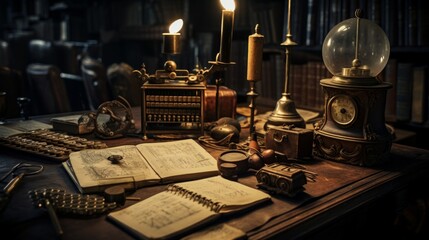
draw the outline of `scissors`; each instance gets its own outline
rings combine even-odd
[[[2,212],[7,205],[11,194],[13,191],[19,184],[25,175],[26,176],[35,175],[41,173],[44,169],[43,165],[39,165],[21,162],[14,166],[5,174],[0,178],[0,183],[10,176],[12,176],[12,177],[8,182],[4,188],[0,191],[0,213]]]

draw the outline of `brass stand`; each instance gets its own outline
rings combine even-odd
[[[215,101],[216,119],[220,119],[220,112],[219,105],[220,107],[219,100],[219,89],[220,87],[223,83],[223,78],[216,78],[216,90]]]
[[[247,94],[250,98],[250,102],[249,106],[250,110],[250,121],[249,136],[249,140],[253,139],[255,132],[256,134],[254,119],[256,105],[255,104],[255,100],[258,95],[255,90],[255,81],[249,81],[250,86],[250,90]]]
[[[298,44],[292,40],[292,36],[290,32],[291,1],[289,0],[288,5],[288,32],[286,36],[286,39],[281,45],[286,47],[285,54],[285,82],[284,91],[281,98],[277,101],[276,107],[272,114],[268,117],[267,121],[263,128],[266,130],[272,126],[293,125],[301,128],[305,128],[305,122],[303,118],[299,114],[296,109],[294,101],[292,100],[288,84],[289,84],[290,69],[289,54],[292,47]]]

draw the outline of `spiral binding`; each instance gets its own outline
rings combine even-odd
[[[186,189],[180,186],[176,185],[172,184],[174,185],[168,185],[167,190],[168,191],[194,201],[195,202],[209,208],[212,211],[219,213],[220,211],[225,205],[220,203],[221,202],[213,202],[212,200],[205,197],[199,194]]]

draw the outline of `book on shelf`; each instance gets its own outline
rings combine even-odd
[[[405,15],[404,22],[404,44],[407,46],[416,46],[417,44],[417,1],[404,1],[404,17]]]
[[[320,80],[321,80],[318,72],[319,70],[318,68],[319,62],[313,61],[309,61],[306,65],[304,69],[306,69],[306,70],[303,77],[306,77],[306,81],[305,86],[306,84],[307,92],[303,94],[306,96],[306,106],[310,108],[315,108],[317,105],[317,101],[316,97],[318,97],[317,94],[317,89],[320,85]]]
[[[63,166],[81,193],[89,193],[100,192],[113,185],[120,184],[131,184],[137,188],[151,185],[168,183],[191,180],[218,175],[217,160],[193,139],[186,139],[173,141],[163,142],[143,143],[136,145],[125,145],[101,149],[87,149],[71,153],[68,160],[63,162]],[[111,160],[116,157],[116,162]]]
[[[311,46],[315,45],[316,27],[317,27],[316,14],[317,12],[316,7],[315,0],[307,0],[306,25],[305,45],[307,46]]]
[[[418,1],[417,4],[417,31],[416,29],[417,35],[417,46],[428,46],[429,44],[429,30],[428,32],[429,26],[429,16],[427,13],[427,9],[429,9],[429,2],[427,1]]]
[[[411,122],[419,124],[423,124],[426,120],[427,92],[427,66],[415,66],[412,71],[413,76],[412,81],[413,81],[412,88],[412,95],[411,116]]]
[[[396,107],[397,77],[397,67],[398,61],[395,59],[389,59],[389,60],[384,70],[384,81],[390,83],[392,86],[392,88],[388,90],[386,98],[386,105],[385,114],[386,120],[391,122],[396,121]]]
[[[411,120],[411,114],[412,92],[412,71],[413,65],[412,63],[398,62],[397,69],[396,95],[396,120],[405,122]]]
[[[289,79],[291,79],[292,80],[288,82],[289,86],[288,87],[292,97],[294,101],[296,106],[303,106],[303,93],[302,95],[303,89],[303,85],[302,80],[298,80],[301,74],[301,68],[299,65],[295,64],[291,64],[289,67]],[[283,79],[283,87],[281,88],[283,91],[285,82]],[[284,80],[284,75],[283,78]]]
[[[123,209],[109,213],[107,218],[121,227],[125,229],[138,238],[149,239],[163,239],[175,237],[182,235],[196,228],[206,224],[225,214],[230,214],[245,210],[264,202],[269,202],[271,199],[270,195],[258,190],[234,181],[228,180],[220,176],[212,177],[169,185],[165,191],[154,195],[135,204]]]

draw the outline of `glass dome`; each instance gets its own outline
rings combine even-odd
[[[324,63],[329,71],[335,76],[346,77],[376,77],[384,68],[388,62],[390,51],[390,43],[384,31],[376,24],[369,20],[360,18],[351,18],[344,21],[333,27],[327,35],[323,43],[322,50],[322,55]],[[357,25],[359,19],[359,36],[357,39]],[[356,49],[356,44],[359,47]]]

